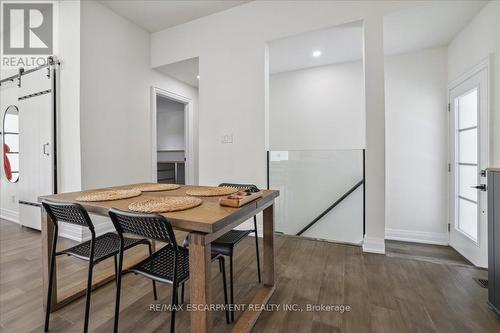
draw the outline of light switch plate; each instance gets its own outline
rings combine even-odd
[[[222,137],[222,138],[221,142],[225,144],[233,143],[233,135],[232,133],[230,134],[224,134]]]
[[[288,155],[288,151],[271,151],[270,154],[270,160],[271,162],[286,161],[289,159]]]

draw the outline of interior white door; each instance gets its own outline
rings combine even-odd
[[[39,70],[23,76],[19,90],[20,134],[20,172],[21,176],[19,182],[19,211],[21,224],[36,229],[40,229],[40,208],[31,204],[37,203],[39,196],[53,194],[53,141],[52,137],[53,129],[51,82],[46,70]]]
[[[487,213],[486,180],[484,171],[488,166],[489,155],[488,114],[488,98],[489,93],[488,80],[488,67],[483,67],[453,86],[449,91],[450,115],[450,176],[451,210],[450,245],[475,265],[479,267],[487,267]]]

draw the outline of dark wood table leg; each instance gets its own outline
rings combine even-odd
[[[263,210],[263,227],[264,261],[263,278],[263,282],[265,286],[275,286],[275,256],[276,258],[274,242],[275,244],[274,221],[274,205],[272,205]]]
[[[211,279],[210,272],[211,247],[210,243],[206,243],[205,237],[201,234],[191,233],[189,237],[189,245],[190,293],[190,302],[194,307],[209,305],[211,304],[211,286],[210,281]],[[202,333],[207,333],[212,332],[212,323],[210,311],[204,311],[200,309],[202,311],[191,311],[191,332]]]
[[[263,277],[262,279],[263,285],[257,292],[250,304],[254,305],[253,309],[247,309],[241,316],[234,326],[231,332],[237,333],[244,332],[250,332],[255,324],[262,311],[261,305],[267,304],[275,289],[275,262],[274,231],[274,205],[271,205],[263,210],[263,247],[264,257]]]

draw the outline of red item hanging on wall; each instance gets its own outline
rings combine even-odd
[[[10,152],[10,147],[6,144],[4,144],[4,168],[7,179],[10,181],[12,180],[12,173],[11,166],[7,153]]]

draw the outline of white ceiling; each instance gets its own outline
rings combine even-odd
[[[387,55],[399,54],[415,50],[447,45],[453,38],[479,11],[488,2],[484,0],[443,1],[420,1],[416,6],[392,13],[384,18],[384,48]],[[270,72],[274,73],[362,59],[362,23],[358,22],[276,40],[269,42]],[[224,0],[213,1],[173,0],[169,1],[151,0],[100,0],[100,2],[125,18],[152,32],[158,31],[243,4],[250,1]],[[195,58],[164,66],[156,69],[162,72],[195,87],[198,87],[198,59]],[[317,58],[312,57],[313,50],[320,50],[323,54]]]
[[[394,54],[403,53],[418,49],[423,49],[431,47],[448,45],[451,40],[460,32],[481,9],[488,2],[485,0],[470,0],[468,1],[444,1],[422,2],[418,6],[393,13],[384,17],[384,46],[386,54]]]
[[[458,33],[480,10],[488,1],[444,1],[422,2],[418,6],[392,13],[384,18],[384,44],[385,54],[392,55],[428,48],[447,45]],[[307,33],[269,42],[269,60],[270,72],[274,73],[362,59],[362,28],[360,22]],[[313,50],[320,50],[323,54],[317,58],[312,57]]]
[[[199,72],[198,70],[199,62],[199,57],[193,58],[170,64],[154,68],[164,74],[190,85],[194,87],[198,87],[198,81],[197,76]]]
[[[270,73],[275,73],[300,69],[350,61],[362,58],[362,41],[363,35],[362,26],[362,22],[334,27],[330,29],[316,31],[276,40],[269,43],[269,65]],[[321,51],[322,55],[316,58],[311,55],[316,50]]]
[[[219,12],[249,2],[249,0],[242,1],[232,0],[220,0],[216,1],[212,0],[199,0],[195,1],[191,0],[128,0],[100,0],[101,3],[123,17],[128,19],[143,28],[151,32],[155,32],[194,20],[198,18]]]

